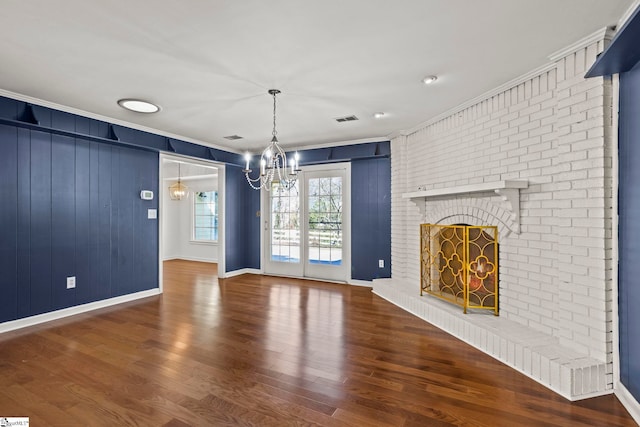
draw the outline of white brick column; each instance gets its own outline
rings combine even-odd
[[[414,267],[409,260],[419,255],[419,243],[418,228],[416,224],[416,219],[419,223],[419,210],[413,203],[401,197],[403,193],[410,191],[408,187],[408,178],[406,165],[408,160],[407,143],[407,136],[401,135],[391,140],[391,196],[392,200],[391,223],[392,229],[391,248],[392,252],[391,259],[391,266],[392,278],[403,280],[412,277]],[[416,285],[416,292],[419,292],[419,285]]]
[[[606,344],[611,342],[611,220],[612,216],[611,141],[611,82],[602,78],[584,79],[587,64],[592,64],[602,47],[601,41],[557,61],[557,131],[558,151],[553,198],[557,203],[552,215],[559,220],[554,230],[558,237],[558,249],[559,323],[558,335],[561,344],[601,360],[612,360]]]

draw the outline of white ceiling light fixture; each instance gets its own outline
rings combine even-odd
[[[422,83],[423,83],[426,85],[432,84],[434,82],[438,79],[438,77],[434,75],[430,75],[428,76],[427,76],[422,79]]]
[[[375,119],[379,119],[384,117],[385,115],[385,113],[383,112],[377,112],[373,114],[373,116]]]
[[[256,190],[264,189],[269,192],[273,183],[276,182],[285,189],[289,189],[293,187],[297,180],[297,175],[299,171],[299,156],[296,151],[294,158],[287,163],[287,159],[286,154],[278,143],[276,125],[276,95],[282,92],[278,89],[271,89],[267,92],[273,97],[273,123],[272,138],[270,143],[263,151],[260,158],[260,168],[259,175],[253,179],[249,175],[252,171],[250,168],[251,158],[251,154],[247,152],[245,156],[246,165],[243,171],[250,186]],[[287,166],[291,167],[288,173]]]
[[[121,106],[121,107],[131,111],[149,114],[157,112],[160,110],[160,107],[154,104],[147,101],[136,99],[121,99],[116,102]]]

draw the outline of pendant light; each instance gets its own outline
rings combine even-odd
[[[178,181],[169,187],[169,193],[171,200],[181,200],[184,198],[188,197],[188,187],[181,182],[181,172],[180,168],[182,164],[178,163]]]

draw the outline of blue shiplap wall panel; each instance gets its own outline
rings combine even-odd
[[[98,148],[98,158],[97,211],[91,215],[95,216],[97,221],[97,227],[93,230],[97,235],[97,251],[98,255],[97,270],[97,299],[103,299],[108,298],[111,294],[111,182],[111,167],[113,147],[105,144],[97,144]]]
[[[17,129],[18,155],[17,161],[18,173],[18,180],[17,184],[18,192],[18,201],[17,208],[18,214],[17,225],[18,240],[17,253],[18,257],[17,272],[18,310],[17,317],[22,318],[28,316],[31,312],[31,293],[30,289],[31,275],[31,184],[31,168],[29,167],[31,160],[31,138],[30,131],[23,129]]]
[[[640,327],[640,312],[637,308],[640,304],[640,284],[638,280],[637,261],[640,257],[640,187],[640,169],[638,165],[640,158],[640,63],[630,71],[620,75],[619,140],[619,287],[619,329],[620,351],[620,380],[636,399],[640,401]]]
[[[110,248],[109,257],[111,276],[111,291],[113,296],[119,296],[123,294],[121,290],[122,284],[126,280],[126,276],[122,275],[119,266],[119,255],[120,249],[126,240],[126,236],[120,232],[120,223],[119,221],[122,204],[126,204],[126,194],[122,194],[120,189],[127,185],[126,176],[123,176],[123,171],[121,165],[121,156],[118,147],[113,147],[113,154],[111,159],[110,172],[110,222],[111,226],[110,235]],[[133,199],[130,194],[129,198]]]
[[[31,305],[30,310],[32,315],[43,313],[52,310],[51,279],[51,260],[52,252],[51,239],[52,235],[51,198],[52,183],[51,178],[51,135],[36,131],[31,133],[31,218],[31,268],[30,299]]]
[[[390,164],[390,158],[374,158],[354,161],[351,165],[351,221],[352,235],[351,239],[352,251],[352,278],[359,280],[371,280],[377,278],[386,278],[390,277],[391,242],[390,237],[391,229],[390,216],[391,210],[390,197],[391,193]],[[384,268],[379,268],[378,262],[381,258],[385,263]]]
[[[157,208],[157,197],[152,201],[144,201],[139,198],[139,194],[142,189],[152,189],[154,194],[158,194],[157,184],[159,180],[158,171],[159,157],[157,153],[147,153],[140,150],[133,152],[132,159],[136,165],[144,166],[135,168],[136,176],[129,200],[134,197],[136,201],[133,206],[135,232],[130,236],[138,246],[134,255],[135,263],[137,270],[136,281],[132,282],[133,286],[130,291],[141,291],[158,285],[158,263],[159,255],[158,226],[160,218],[159,213],[157,220],[147,220],[147,208]],[[141,240],[139,236],[145,236]]]
[[[12,319],[17,316],[18,299],[17,284],[17,254],[15,250],[18,238],[16,226],[18,217],[17,207],[18,195],[18,177],[17,162],[18,156],[17,129],[0,125],[0,149],[2,153],[0,157],[0,169],[3,175],[0,184],[1,203],[8,207],[0,209],[0,306],[0,322]]]
[[[56,135],[52,135],[51,154],[51,219],[52,225],[51,246],[56,249],[51,252],[52,264],[51,279],[52,305],[53,309],[67,308],[75,304],[75,293],[66,289],[66,277],[75,275],[75,244],[76,240],[75,231],[75,142],[73,138]]]
[[[378,243],[376,247],[377,259],[381,259],[385,260],[385,264],[384,268],[378,270],[378,278],[391,278],[391,163],[390,158],[386,158],[377,160],[377,165],[378,195],[376,199],[378,212],[377,219],[377,229]],[[390,148],[388,143],[386,147]]]
[[[119,243],[117,258],[117,279],[115,285],[116,295],[122,295],[127,293],[127,289],[124,285],[124,279],[135,277],[135,266],[133,263],[135,251],[135,235],[136,231],[135,226],[135,208],[133,203],[127,203],[127,197],[122,194],[117,213],[119,225],[117,231]],[[122,157],[119,162],[119,174],[122,182],[134,182],[135,178],[135,162],[133,158],[129,157]]]
[[[88,240],[89,238],[89,281],[86,286],[87,297],[86,301],[94,301],[99,299],[98,291],[100,284],[100,274],[99,270],[100,264],[100,238],[104,231],[99,229],[100,225],[100,201],[99,186],[100,144],[94,142],[90,142],[89,159],[89,172],[91,174],[87,177],[89,182],[89,209],[87,213],[89,221]]]
[[[252,189],[244,181],[245,203],[246,213],[243,215],[244,219],[245,240],[247,241],[247,247],[245,247],[246,255],[245,261],[247,268],[260,269],[260,232],[261,218],[255,215],[261,210],[260,203],[260,192]]]
[[[79,285],[71,293],[75,296],[77,305],[93,301],[92,290],[93,276],[91,272],[92,254],[90,246],[92,232],[91,223],[91,166],[90,158],[91,144],[76,138],[75,145],[75,192],[76,256],[76,267],[75,272],[76,280]],[[89,122],[82,121],[88,125]]]
[[[233,271],[245,268],[260,268],[260,218],[255,216],[255,212],[259,210],[260,200],[260,192],[252,189],[248,184],[241,168],[227,164],[225,172],[225,257],[226,271]]]
[[[243,182],[246,182],[240,168],[232,166],[227,166],[225,172],[225,261],[226,271],[234,271],[239,269],[246,268],[244,250],[246,237],[242,219],[242,213],[244,194],[242,186]]]

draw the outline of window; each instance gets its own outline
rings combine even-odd
[[[198,241],[218,241],[218,195],[217,191],[207,191],[205,192],[195,192],[194,203],[194,217],[193,240]]]

